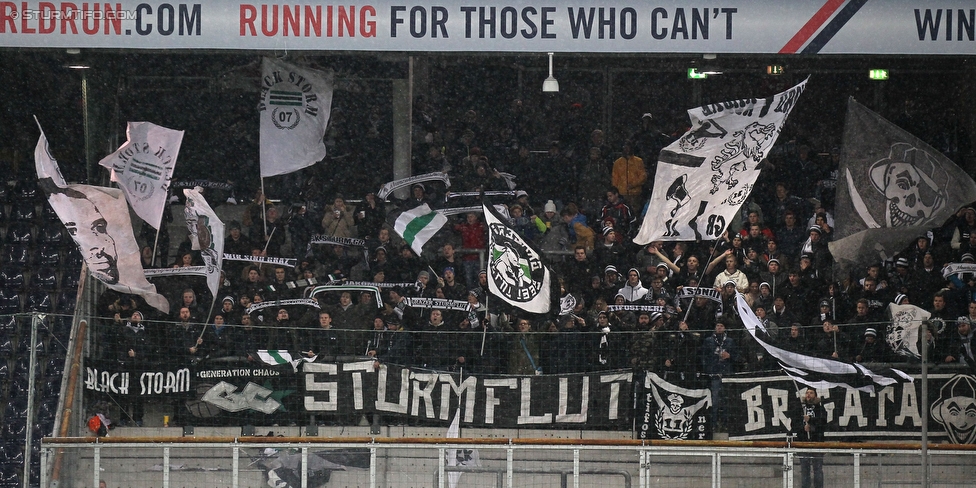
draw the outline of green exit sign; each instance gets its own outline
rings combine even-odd
[[[869,72],[869,78],[873,80],[887,80],[889,77],[889,73],[887,69],[870,69]]]
[[[708,75],[704,73],[700,73],[697,68],[689,68],[688,71],[688,75],[687,75],[689,79],[706,79]]]

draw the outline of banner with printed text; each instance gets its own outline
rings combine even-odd
[[[969,0],[945,0],[935,3],[914,0],[784,1],[776,0],[667,0],[652,2],[557,0],[542,3],[520,0],[473,3],[382,0],[343,3],[293,2],[256,2],[248,0],[215,0],[177,3],[160,0],[121,0],[110,2],[50,2],[33,0],[0,3],[0,47],[148,49],[219,49],[286,52],[299,51],[501,52],[680,53],[850,54],[972,54],[976,36],[973,3]]]

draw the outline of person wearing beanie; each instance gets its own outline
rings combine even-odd
[[[796,436],[796,442],[823,442],[825,438],[824,433],[827,423],[827,413],[815,389],[810,387],[805,390],[798,406],[791,411],[791,429]],[[823,465],[823,453],[813,453],[800,456],[801,482],[802,488],[823,488],[824,484]]]
[[[618,294],[623,296],[627,303],[633,303],[643,298],[647,295],[648,289],[644,287],[640,279],[640,271],[636,268],[630,268],[627,273],[627,280],[624,286],[618,290]]]
[[[889,350],[886,341],[878,338],[878,334],[876,328],[866,328],[863,334],[862,341],[858,346],[858,350],[854,352],[854,361],[858,363],[881,363],[890,361]]]

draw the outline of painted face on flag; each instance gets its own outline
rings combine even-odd
[[[940,397],[932,406],[932,417],[945,427],[952,443],[959,444],[971,444],[976,442],[976,379],[967,375],[957,375],[942,387]]]
[[[882,193],[887,200],[885,211],[885,220],[888,227],[919,225],[931,218],[945,204],[948,175],[936,161],[923,151],[906,143],[900,143],[892,145],[889,157],[874,163],[870,170],[871,180],[877,190]]]
[[[66,222],[65,224],[69,232],[78,242],[83,243],[81,251],[93,274],[101,281],[107,284],[118,284],[120,277],[118,265],[118,254],[114,240],[107,230],[108,222],[93,203],[89,200],[84,198],[74,199],[73,205],[77,208],[87,207],[80,214],[94,216],[92,222]]]

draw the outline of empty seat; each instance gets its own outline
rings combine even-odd
[[[51,222],[41,227],[37,235],[37,241],[42,244],[63,245],[66,240],[63,231],[65,226],[59,222]]]
[[[60,222],[60,218],[55,211],[46,200],[42,205],[42,217],[45,221],[54,222]]]
[[[58,266],[61,262],[61,257],[60,246],[55,244],[42,244],[36,249],[35,256],[35,261],[38,265],[45,266]]]
[[[18,201],[18,200],[34,202],[38,200],[42,195],[38,188],[36,179],[33,178],[29,179],[22,179],[18,180],[13,196],[12,201]]]
[[[3,246],[3,252],[2,256],[5,263],[26,266],[30,263],[30,251],[28,246],[21,244],[8,244]]]
[[[27,415],[27,400],[26,395],[22,395],[14,396],[12,395],[4,410],[4,421],[7,422],[17,418],[22,419],[26,419]]]
[[[13,335],[18,329],[18,325],[17,318],[11,315],[9,316],[0,316],[0,335]]]
[[[11,244],[21,244],[27,246],[33,245],[34,239],[34,230],[32,225],[27,222],[14,222],[8,225],[5,242]]]
[[[21,301],[17,290],[5,287],[0,289],[0,315],[9,315],[19,313],[21,312]]]
[[[0,383],[7,381],[10,375],[9,367],[6,358],[0,358]]]
[[[78,268],[63,269],[61,286],[62,290],[67,291],[75,295],[80,282],[80,267]]]
[[[33,199],[29,200],[18,198],[12,205],[10,216],[11,220],[22,222],[31,222],[35,220],[37,216],[35,204]]]
[[[26,418],[14,418],[4,422],[3,434],[8,439],[23,439],[26,437],[27,429],[27,423]]]
[[[23,290],[26,284],[24,267],[11,264],[10,264],[0,267],[0,288],[17,291]]]
[[[49,379],[54,378],[59,378],[63,375],[64,369],[64,358],[55,357],[48,360],[48,361],[45,365],[45,377]]]
[[[54,292],[57,288],[58,284],[57,273],[55,269],[51,267],[41,267],[35,271],[31,279],[30,288],[36,290],[41,290],[47,292]]]
[[[77,289],[66,289],[62,286],[62,290],[57,297],[57,310],[61,313],[71,315],[74,311],[77,298]]]
[[[48,399],[41,403],[38,410],[37,419],[40,421],[49,421],[55,419],[57,412],[58,398],[54,397],[52,402]],[[43,435],[43,433],[39,435]]]
[[[54,311],[53,302],[49,292],[42,290],[37,290],[29,293],[27,299],[26,309],[31,312],[49,313]]]
[[[70,250],[65,257],[62,268],[67,272],[75,272],[79,273],[84,260],[76,246],[70,246]]]

